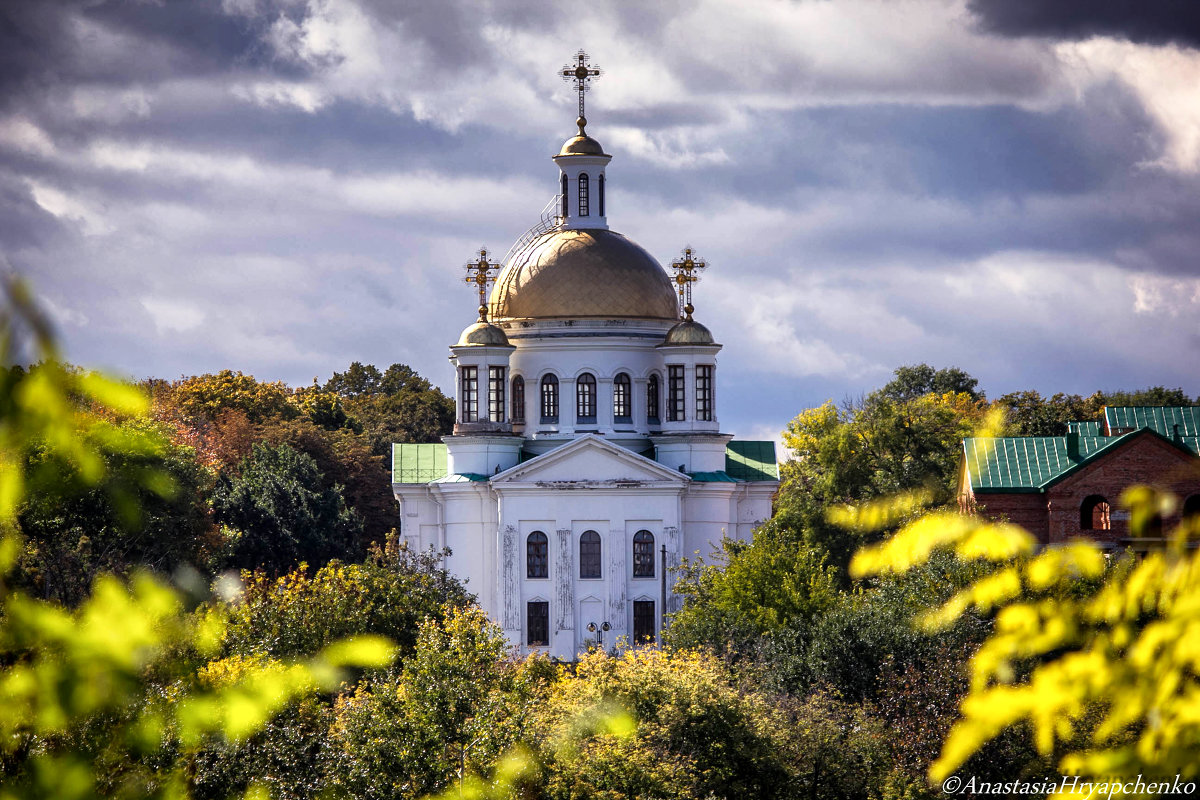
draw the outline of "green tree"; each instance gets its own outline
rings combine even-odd
[[[215,520],[231,532],[229,563],[242,568],[264,567],[273,571],[287,571],[303,561],[320,564],[332,558],[356,558],[362,555],[362,522],[346,506],[339,487],[322,488],[323,478],[313,459],[287,445],[271,446],[256,444],[236,475],[221,478],[212,498]]]
[[[978,391],[978,381],[963,370],[954,367],[938,369],[922,364],[900,367],[895,370],[893,379],[880,390],[883,395],[891,399],[902,402],[913,400],[928,394],[968,394],[973,401],[983,399],[983,394]]]
[[[827,522],[828,511],[839,504],[858,503],[920,488],[936,503],[949,502],[955,495],[961,441],[981,424],[987,413],[987,405],[969,393],[926,394],[899,400],[880,390],[840,409],[830,402],[800,414],[788,424],[782,439],[793,455],[781,468],[782,485],[776,501],[774,524],[790,527],[812,544],[826,549],[831,563],[843,573],[861,535],[875,536],[855,531],[850,533]]]
[[[190,377],[179,380],[173,386],[174,401],[183,412],[192,417],[213,420],[224,410],[236,409],[245,413],[250,420],[256,422],[272,417],[294,417],[300,413],[298,407],[291,402],[292,391],[282,382],[260,382],[252,376],[226,369],[217,373]]]
[[[533,735],[533,710],[543,705],[546,688],[555,671],[548,662],[535,656],[518,663],[507,658],[508,645],[499,629],[476,607],[451,611],[444,620],[427,619],[420,627],[414,654],[402,666],[374,679],[339,699],[334,730],[337,759],[333,773],[336,786],[348,795],[366,800],[414,798],[449,787],[458,778],[486,772],[509,748]]]
[[[721,552],[709,563],[699,560],[684,566],[675,589],[686,598],[682,610],[673,616],[665,639],[674,648],[709,647],[721,653],[732,656],[746,651],[746,646],[762,635],[773,633],[797,621],[807,621],[831,608],[837,601],[836,578],[832,569],[826,565],[824,552],[798,539],[790,529],[769,522],[757,530],[752,541],[747,544],[723,538]]]

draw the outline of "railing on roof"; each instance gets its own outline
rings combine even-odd
[[[518,238],[504,257],[502,263],[507,264],[512,257],[520,252],[539,236],[562,225],[563,218],[559,212],[561,208],[563,194],[557,194],[549,201],[540,214],[539,221]]]

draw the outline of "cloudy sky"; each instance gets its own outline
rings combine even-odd
[[[582,46],[606,72],[589,95],[589,131],[610,151],[608,221],[666,263],[689,243],[712,264],[696,291],[697,315],[722,341],[721,427],[744,436],[771,436],[802,408],[876,388],[897,365],[921,362],[967,369],[991,396],[1019,389],[1078,392],[1162,384],[1200,395],[1200,4],[1186,0],[704,0],[668,2],[431,2],[427,0],[230,0],[138,2],[7,0],[0,11],[0,268],[28,275],[58,325],[71,360],[137,376],[173,377],[227,368],[304,385],[352,362],[408,363],[444,387],[452,385],[445,348],[473,318],[475,302],[461,267],[481,245],[505,252],[557,190],[552,155],[573,130],[575,96],[556,72]]]

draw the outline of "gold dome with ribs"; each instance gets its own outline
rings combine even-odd
[[[494,320],[565,318],[628,318],[676,320],[678,316],[676,296],[667,274],[649,253],[623,235],[604,229],[579,229],[575,230],[556,230],[543,234],[511,258],[501,271],[490,296],[489,317]]]

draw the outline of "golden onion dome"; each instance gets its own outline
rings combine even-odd
[[[621,234],[604,229],[553,230],[540,236],[506,263],[496,281],[489,302],[490,316],[494,319],[592,318],[630,318],[672,320],[677,318],[676,296],[667,274],[648,252]]]
[[[511,346],[506,335],[502,329],[486,321],[480,320],[471,325],[463,331],[455,347],[468,346]]]
[[[711,332],[703,325],[692,320],[686,320],[678,323],[669,330],[662,345],[668,346],[711,345],[715,343]]]

